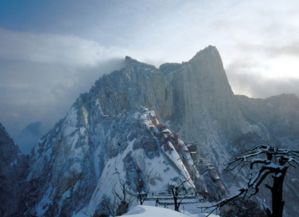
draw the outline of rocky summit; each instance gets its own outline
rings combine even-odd
[[[170,183],[183,183],[184,189],[188,194],[199,193],[206,200],[219,200],[234,184],[231,177],[224,175],[223,168],[230,158],[241,151],[260,144],[273,143],[298,148],[299,134],[299,99],[293,95],[284,95],[263,99],[254,99],[243,96],[235,96],[230,87],[219,53],[215,47],[210,46],[198,52],[189,62],[163,64],[158,68],[127,57],[124,61],[124,67],[101,77],[87,93],[80,95],[65,117],[58,122],[47,134],[42,137],[29,156],[29,167],[21,178],[17,179],[14,167],[18,168],[16,147],[6,134],[1,134],[6,147],[1,153],[11,153],[1,170],[9,180],[20,180],[23,184],[16,188],[22,194],[17,197],[14,192],[8,201],[17,201],[18,209],[2,209],[5,216],[15,215],[26,216],[93,216],[97,213],[106,213],[107,201],[112,201],[125,184],[130,195],[134,197],[140,189],[138,183],[142,182],[142,192],[149,194],[159,194],[168,191]],[[287,192],[292,201],[298,201],[298,189],[293,187],[299,175],[293,174],[287,185]],[[299,214],[291,201],[287,206],[287,215],[292,216]],[[9,205],[3,207],[14,207]]]

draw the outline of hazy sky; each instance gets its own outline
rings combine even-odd
[[[126,55],[157,65],[163,62],[180,62],[189,60],[195,53],[208,45],[215,45],[220,52],[231,84],[235,93],[244,94],[255,97],[265,97],[285,92],[299,94],[299,0],[252,0],[248,1],[234,0],[134,0],[43,0],[0,0],[0,120],[12,133],[16,132],[30,122],[41,120],[50,124],[61,118],[80,92],[86,92],[94,81],[103,74],[120,67],[121,59]]]

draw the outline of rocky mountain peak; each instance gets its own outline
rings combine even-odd
[[[137,63],[138,61],[129,56],[125,56],[125,63],[128,64]]]
[[[152,65],[148,64],[147,64],[137,60],[138,59],[135,59],[129,56],[126,56],[124,62],[125,60],[125,67],[123,68],[132,68],[136,67],[136,69],[139,69],[139,67],[148,67],[154,70],[155,69],[157,68]]]
[[[206,82],[209,80],[215,82],[221,87],[225,86],[230,89],[229,84],[223,65],[220,54],[219,53],[216,47],[212,46],[208,46],[202,50],[197,53],[191,60],[187,62],[190,66],[191,67],[193,72],[195,73],[199,73],[200,74],[203,81]]]
[[[214,46],[210,45],[201,50],[197,52],[193,58],[192,57],[191,61],[193,60],[195,61],[201,58],[207,58],[216,59],[221,62],[221,58],[217,48]]]
[[[97,101],[103,115],[112,117],[127,111],[138,109],[143,106],[155,111],[160,119],[164,122],[171,123],[171,127],[183,137],[191,141],[202,141],[203,145],[209,147],[210,143],[221,143],[222,139],[218,136],[226,133],[229,137],[242,130],[246,124],[235,102],[234,96],[227,79],[218,50],[213,46],[209,46],[198,53],[189,61],[181,64],[175,63],[166,63],[161,65],[158,69],[151,65],[140,62],[130,57],[125,57],[126,66],[119,70],[100,78],[83,101],[88,105],[92,101]],[[213,134],[213,141],[206,136]]]

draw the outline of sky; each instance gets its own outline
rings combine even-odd
[[[41,121],[49,126],[53,124],[63,116],[79,94],[87,91],[99,77],[121,67],[125,55],[159,66],[162,62],[180,62],[189,60],[198,51],[209,45],[215,45],[220,53],[232,88],[235,93],[262,98],[283,93],[294,93],[299,95],[299,1],[295,0],[282,1],[278,0],[158,0],[88,0],[25,0],[0,0],[0,120],[14,136],[30,122]]]

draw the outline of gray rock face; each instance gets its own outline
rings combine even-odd
[[[207,156],[215,163],[219,165],[224,161],[227,156],[228,142],[237,135],[251,130],[250,126],[246,121],[242,115],[227,80],[220,56],[215,47],[209,46],[195,55],[190,61],[180,64],[164,64],[158,69],[152,66],[141,63],[126,56],[126,67],[120,70],[106,76],[97,81],[90,93],[97,95],[104,114],[112,116],[141,105],[146,107],[155,111],[160,119],[181,136],[185,141],[195,143],[199,146],[203,156]]]
[[[4,217],[13,216],[18,209],[18,202],[20,194],[21,186],[20,188],[22,177],[22,170],[25,162],[20,155],[20,151],[6,131],[2,124],[0,122],[0,157],[1,161],[0,166],[0,215]]]
[[[197,144],[203,155],[207,156],[211,161],[219,166],[227,159],[227,152],[230,152],[230,147],[226,144],[237,135],[250,130],[249,125],[243,117],[237,105],[233,94],[227,80],[220,56],[216,48],[210,46],[196,54],[189,62],[183,63],[180,69],[174,72],[171,85],[172,89],[173,101],[171,106],[174,110],[169,118],[171,128],[175,129],[186,142],[191,142]]]

